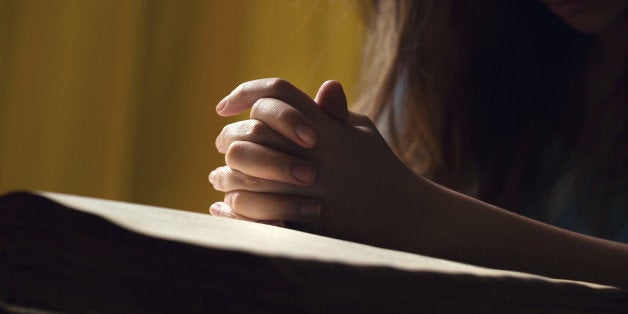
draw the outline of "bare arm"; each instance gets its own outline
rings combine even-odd
[[[491,267],[535,273],[557,278],[587,281],[628,288],[628,245],[594,238],[560,229],[517,215],[450,190],[415,175],[392,153],[372,123],[366,117],[350,113],[347,119],[334,119],[317,107],[327,108],[326,112],[334,112],[336,106],[345,106],[344,97],[322,97],[336,103],[317,103],[285,81],[279,80],[261,80],[243,84],[218,105],[221,115],[233,115],[252,107],[251,120],[226,127],[216,141],[219,151],[224,153],[227,165],[212,172],[210,180],[216,189],[226,192],[225,201],[212,208],[212,214],[252,220],[280,220],[304,222],[307,230],[340,238]],[[314,133],[314,141],[303,141],[296,130],[306,124]],[[309,167],[306,180],[299,179],[295,166]],[[256,126],[247,129],[244,125]]]
[[[397,248],[489,267],[534,273],[556,278],[586,281],[628,288],[628,245],[592,237],[569,231],[536,221],[504,210],[453,191],[426,180],[419,179],[420,189],[425,196],[417,200],[419,210],[411,211],[421,215],[412,220],[420,225],[419,236],[424,239],[414,242],[400,243]]]

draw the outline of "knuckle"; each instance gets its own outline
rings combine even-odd
[[[222,143],[221,138],[219,135],[214,141],[214,145],[216,149],[217,149],[219,153],[223,153],[222,148]]]
[[[246,155],[247,150],[248,150],[246,142],[240,141],[233,141],[229,146],[225,155],[225,159],[226,159],[228,166],[230,163],[230,161],[235,161],[239,160],[242,156]]]
[[[225,161],[228,166],[232,167],[236,166],[235,169],[238,169],[237,165],[241,165],[245,163],[247,159],[251,157],[255,144],[248,141],[236,140],[230,143],[225,153]]]
[[[245,82],[240,84],[229,94],[232,96],[237,96],[242,94],[245,89],[246,89],[249,84],[249,82]]]
[[[268,87],[266,88],[272,92],[279,92],[283,91],[292,86],[288,81],[282,78],[271,78],[266,82],[267,86]]]
[[[229,133],[232,127],[231,123],[226,125],[222,127],[224,128],[222,128],[220,134],[219,132],[219,137],[222,136],[223,136]]]
[[[255,102],[251,108],[250,118],[257,120],[267,121],[270,119],[277,119],[280,113],[285,109],[283,105],[280,100],[272,98],[260,98]]]
[[[208,174],[208,180],[214,187],[216,190],[215,176],[214,171],[213,171]]]
[[[237,140],[232,142],[229,146],[228,151],[231,154],[236,155],[240,155],[244,153],[248,150],[247,143],[243,141]]]
[[[257,139],[261,137],[267,136],[269,134],[269,130],[268,126],[264,123],[258,120],[251,120],[251,122],[248,129],[246,133],[247,138],[252,139]]]
[[[222,151],[224,145],[224,141],[225,137],[229,135],[231,129],[230,125],[225,125],[227,126],[224,126],[219,134],[216,138],[214,142],[215,146],[218,150],[219,152],[224,153],[224,151]]]
[[[241,209],[242,197],[242,193],[238,191],[233,191],[235,192],[230,192],[225,195],[225,201],[229,206],[235,210]]]
[[[215,190],[222,191],[222,177],[220,172],[219,169],[217,169],[213,171],[208,175],[208,179],[214,188]]]
[[[244,176],[240,178],[240,184],[241,184],[251,190],[255,191],[259,189],[262,184],[262,183],[261,179],[255,177],[249,176]]]
[[[247,175],[239,171],[235,171],[227,167],[228,171],[225,172],[222,179],[224,183],[222,185],[231,190],[244,190],[255,191],[259,189],[263,184],[261,179]]]
[[[250,115],[251,118],[258,117],[264,115],[265,111],[267,110],[269,99],[267,98],[261,98],[257,100],[254,103],[251,108]]]
[[[294,108],[290,107],[288,108],[284,108],[280,110],[277,111],[276,116],[278,120],[290,123],[291,122],[295,122],[299,120],[300,116]]]
[[[277,120],[285,122],[291,122],[300,120],[301,114],[297,109],[288,104],[283,103],[281,100],[270,98],[259,98],[254,104],[251,109],[250,118],[265,121],[270,120]]]

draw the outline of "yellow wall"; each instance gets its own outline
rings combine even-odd
[[[217,117],[213,108],[218,101],[241,81],[270,76],[285,77],[312,95],[323,80],[339,79],[351,90],[356,78],[362,30],[352,1],[308,0],[207,1],[105,0],[0,0],[0,193],[16,189],[37,189],[93,196],[204,212],[212,202],[223,197],[211,189],[206,179],[208,172],[224,162],[213,146],[214,137],[229,120]]]

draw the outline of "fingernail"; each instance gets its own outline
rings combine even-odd
[[[299,124],[295,129],[295,132],[297,136],[309,146],[313,146],[316,140],[318,135],[317,134],[312,128],[308,126],[303,124]]]
[[[229,98],[229,95],[228,95],[221,100],[216,107],[216,111],[219,113],[223,110],[227,103],[227,99]]]
[[[320,213],[320,206],[315,204],[308,204],[303,206],[299,209],[299,211],[300,215],[306,218],[311,219],[315,219],[319,217]]]
[[[312,182],[314,178],[315,174],[315,171],[313,167],[308,165],[294,165],[292,168],[292,173],[294,177],[295,178],[299,181],[307,184]]]
[[[219,203],[215,203],[213,204],[212,204],[209,210],[211,215],[216,216],[221,216],[222,212],[222,207]]]

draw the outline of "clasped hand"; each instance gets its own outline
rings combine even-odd
[[[394,236],[395,230],[408,222],[405,218],[416,204],[418,193],[418,177],[403,164],[390,149],[369,118],[347,110],[346,99],[341,85],[334,81],[326,81],[313,99],[283,79],[261,79],[241,84],[217,105],[216,110],[221,116],[232,116],[250,109],[250,119],[226,125],[216,140],[216,147],[225,157],[226,166],[220,167],[210,173],[209,179],[216,190],[225,192],[224,202],[214,203],[209,211],[213,215],[264,222],[283,221],[296,222],[309,231],[352,240],[377,243]]]

